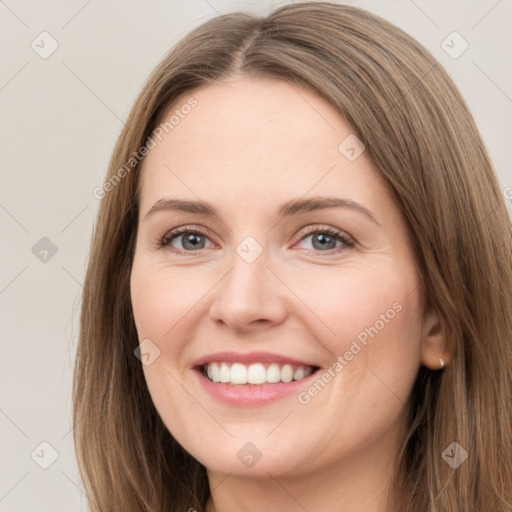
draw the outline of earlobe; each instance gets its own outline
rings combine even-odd
[[[433,309],[427,316],[426,320],[423,327],[423,342],[421,362],[425,366],[433,370],[438,370],[442,369],[449,364],[450,359],[450,355],[446,348],[446,341],[445,332],[442,320],[439,314]]]

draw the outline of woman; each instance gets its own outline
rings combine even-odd
[[[380,511],[504,511],[512,508],[512,433],[509,406],[512,395],[512,230],[496,175],[468,109],[452,81],[423,47],[395,26],[361,9],[326,3],[298,3],[279,8],[264,19],[237,13],[214,18],[185,37],[156,68],[136,101],[117,144],[107,176],[86,279],[75,379],[75,438],[78,460],[93,511],[157,511],[307,510]]]

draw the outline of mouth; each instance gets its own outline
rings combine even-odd
[[[240,385],[255,386],[267,384],[276,384],[289,383],[305,379],[317,371],[320,367],[298,364],[272,362],[258,362],[249,364],[245,364],[240,362],[216,361],[199,366],[198,369],[204,377],[213,383],[219,383],[233,385]]]
[[[298,394],[315,379],[320,367],[307,362],[276,354],[261,352],[242,353],[232,352],[221,352],[208,355],[194,362],[191,366],[201,386],[211,398],[218,402],[237,407],[248,407],[261,406]]]

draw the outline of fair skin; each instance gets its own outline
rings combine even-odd
[[[319,510],[385,512],[392,465],[404,434],[407,401],[420,364],[439,369],[439,357],[448,362],[438,316],[430,311],[422,322],[419,282],[406,225],[387,188],[365,152],[351,162],[337,147],[353,130],[325,100],[311,92],[275,80],[238,78],[194,91],[198,106],[168,132],[146,158],[142,175],[139,223],[131,280],[131,298],[139,340],[149,339],[160,351],[158,358],[143,367],[149,391],[162,420],[179,443],[207,468],[211,492],[207,512]],[[303,361],[320,370],[297,384],[292,393],[258,404],[237,401],[237,389],[255,386],[247,384],[208,384],[234,388],[234,399],[228,403],[211,394],[204,385],[205,378],[193,363],[203,356],[225,351],[237,354],[264,352]],[[275,211],[287,200],[337,196],[357,203],[369,211],[374,219],[350,207],[331,207],[279,217]],[[211,203],[216,215],[164,209],[146,215],[157,201],[170,198]],[[250,264],[236,248],[249,235],[257,242],[248,251],[263,251]],[[165,247],[155,244],[173,229],[190,225],[196,230],[194,235],[176,235]],[[305,403],[298,401],[330,367],[331,379]],[[377,330],[352,358],[343,356],[370,326]],[[244,464],[239,452],[243,454],[262,456],[255,464]],[[325,232],[326,227],[340,231],[350,245]],[[345,357],[342,371],[332,370],[338,356]]]

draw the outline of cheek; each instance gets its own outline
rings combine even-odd
[[[380,269],[354,266],[338,273],[325,274],[312,281],[307,296],[305,287],[299,291],[308,298],[315,314],[330,330],[316,328],[316,338],[332,355],[332,363],[318,378],[324,378],[326,384],[315,384],[301,395],[304,410],[327,424],[333,425],[324,434],[333,453],[340,453],[349,448],[343,444],[348,437],[370,443],[403,419],[404,410],[420,364],[421,353],[420,297],[415,274],[410,267],[395,268],[393,272],[384,272]],[[294,284],[299,287],[304,274]]]
[[[191,418],[204,418],[204,411],[190,394],[183,391],[183,368],[178,365],[179,357],[183,350],[187,337],[183,330],[189,316],[197,313],[200,300],[206,291],[197,286],[198,281],[187,279],[186,272],[175,271],[171,272],[141,258],[134,261],[131,277],[131,296],[133,312],[138,335],[140,341],[148,339],[155,343],[160,351],[158,355],[151,364],[141,366],[154,406],[168,429],[182,441],[188,444],[195,438],[201,437],[201,428]]]
[[[307,326],[332,357],[331,373],[335,376],[330,381],[341,397],[349,392],[363,400],[358,402],[361,408],[360,413],[371,404],[380,409],[388,398],[400,408],[407,400],[411,387],[420,365],[421,353],[421,312],[418,282],[413,265],[390,266],[388,261],[388,265],[348,265],[335,271],[331,268],[324,272],[317,271],[310,278],[304,273],[289,277],[290,286],[307,304],[313,314],[306,315],[311,319]],[[350,407],[356,407],[357,403],[350,403]]]
[[[333,354],[340,355],[340,351],[349,350],[353,340],[358,340],[362,346],[369,346],[371,340],[387,340],[379,342],[379,346],[386,345],[385,349],[398,348],[401,342],[413,341],[419,337],[419,319],[420,309],[418,280],[412,265],[390,266],[388,261],[383,261],[373,265],[350,263],[338,268],[330,267],[319,267],[311,271],[289,272],[284,279],[300,300],[309,310],[309,314],[305,311],[301,319],[310,318],[309,325]]]
[[[131,278],[131,298],[133,311],[139,339],[147,338],[163,340],[172,335],[171,331],[180,327],[180,323],[187,315],[193,315],[202,298],[215,283],[209,284],[210,280],[205,276],[194,276],[194,272],[183,269],[177,269],[161,268],[152,264],[146,264],[142,260],[134,263]]]

